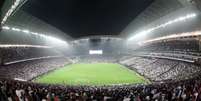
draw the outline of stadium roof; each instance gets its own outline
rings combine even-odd
[[[199,0],[167,0],[149,0],[83,0],[61,0],[57,1],[51,0],[21,0],[21,2],[24,1],[22,6],[15,11],[13,15],[4,24],[11,27],[24,28],[34,32],[38,32],[44,34],[49,34],[60,39],[79,39],[80,37],[106,35],[113,35],[117,36],[119,35],[126,38],[134,35],[138,33],[142,30],[144,30],[155,27],[155,25],[160,25],[173,19],[189,14],[198,13],[197,9],[201,3]],[[187,31],[199,30],[201,20],[197,20],[187,24],[179,23],[185,25],[176,28],[177,24],[172,27],[165,29],[160,29],[154,32],[155,35],[160,36],[176,33],[181,33]],[[5,10],[12,4],[6,3],[3,4],[7,4],[8,7],[2,7],[1,11]],[[5,0],[11,2],[16,0]],[[6,15],[3,11],[2,16]],[[176,29],[172,29],[173,27]]]
[[[55,27],[68,35],[73,38],[79,38],[84,36],[99,35],[119,35],[120,32],[138,15],[151,4],[154,0],[61,0],[57,1],[53,0],[27,0],[25,4],[21,7],[20,12],[24,12],[26,15],[29,14],[35,18],[39,19],[44,22]],[[23,14],[22,13],[19,21],[25,19],[27,18],[22,16]],[[32,24],[28,22],[30,21],[33,22],[33,20],[28,19],[27,23]]]

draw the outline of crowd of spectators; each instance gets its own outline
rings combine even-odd
[[[142,75],[153,81],[170,80],[178,80],[187,79],[193,77],[193,75],[200,72],[201,68],[200,67],[191,63],[166,59],[162,59],[146,57],[138,57],[134,56],[128,57],[127,55],[127,57],[118,62],[126,66],[130,69],[136,71]],[[16,78],[25,80],[29,80],[35,77],[43,74],[48,72],[49,71],[59,68],[69,63],[84,62],[90,63],[91,62],[117,62],[118,58],[112,57],[98,56],[98,60],[96,56],[84,56],[82,57],[78,57],[69,59],[62,57],[55,57],[47,59],[45,59],[31,60],[18,63],[15,63],[7,65],[2,65],[0,68],[0,76],[3,77],[12,78]]]
[[[112,63],[117,62],[117,60],[122,56],[120,55],[111,55],[107,54],[109,55],[83,55],[75,56],[70,58],[73,62],[74,63],[78,62],[79,63]]]
[[[0,53],[1,51],[0,57],[2,60],[2,62],[11,62],[13,61],[26,59],[35,58],[39,57],[52,56],[60,55],[60,53],[53,49],[46,48],[42,48],[26,47],[13,47],[9,48],[9,47],[7,48],[0,48]]]
[[[54,70],[58,68],[63,67],[65,65],[70,63],[67,58],[63,57],[52,57],[54,58],[43,59],[35,60],[31,60],[23,62],[10,64],[8,65],[4,65],[0,66],[0,77],[9,78],[14,78],[26,80],[29,80],[35,77],[43,74],[48,72],[49,71]]]
[[[45,59],[32,60],[0,66],[0,101],[201,101],[201,75],[199,75],[201,68],[198,66],[191,63],[184,62],[167,59],[164,59],[145,57],[127,56],[119,60],[120,57],[116,56],[112,57],[98,56],[80,56],[69,59],[62,57],[57,57]],[[40,84],[29,82],[24,82],[15,80],[11,80],[16,78],[20,80],[30,80],[34,78],[43,74],[61,67],[72,62],[85,62],[90,63],[91,61],[100,62],[117,62],[118,59],[118,63],[125,65],[129,68],[136,71],[142,75],[155,82],[160,81],[160,83],[153,84],[147,85],[121,85],[94,87],[96,86],[75,86],[53,85]],[[30,53],[30,49],[24,49],[8,49],[8,51],[3,50],[3,57],[5,57],[7,62],[13,61],[26,58],[32,58],[40,56],[45,56],[50,54],[43,54],[42,50],[39,54],[36,48],[34,53]],[[167,80],[172,81],[168,83],[167,82],[163,83],[161,82]]]
[[[191,39],[186,39],[188,40],[182,39],[178,39],[165,41],[157,42],[149,43],[145,45],[144,45],[137,50],[152,51],[174,51],[187,52],[185,53],[192,52],[199,52],[199,40],[195,39],[197,38],[193,38]]]
[[[167,57],[180,58],[190,60],[195,60],[201,56],[200,50],[199,46],[200,48],[199,40],[196,40],[198,39],[191,37],[193,38],[182,39],[166,40],[161,41],[157,42],[149,43],[143,45],[134,51],[133,53],[137,52],[139,53],[152,55],[157,56],[163,56]]]
[[[156,84],[146,85],[132,85],[106,86],[99,87],[87,86],[69,86],[53,85],[37,84],[29,82],[24,82],[5,79],[0,79],[0,101],[201,101],[201,80],[200,76],[196,77],[196,78],[183,81],[167,83]]]
[[[121,64],[125,65],[129,68],[136,71],[142,75],[148,78],[153,81],[170,80],[179,80],[191,78],[196,74],[200,72],[201,70],[201,68],[198,66],[192,63],[190,63],[179,61],[166,59],[162,59],[146,57],[132,57],[128,58],[119,62]]]

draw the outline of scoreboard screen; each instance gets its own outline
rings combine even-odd
[[[101,55],[103,54],[103,51],[101,50],[89,50],[89,54],[92,55],[94,54]]]

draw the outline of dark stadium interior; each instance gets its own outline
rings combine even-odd
[[[201,0],[0,0],[0,101],[201,101]],[[88,68],[89,64],[94,67]]]
[[[29,0],[25,5],[23,8],[25,11],[39,18],[63,31],[72,37],[75,38],[92,35],[118,35],[134,18],[150,4],[153,0],[98,0],[100,1],[94,0],[61,0],[58,2],[46,0]]]

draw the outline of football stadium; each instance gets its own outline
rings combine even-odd
[[[0,101],[201,101],[201,0],[0,0],[0,95]]]

